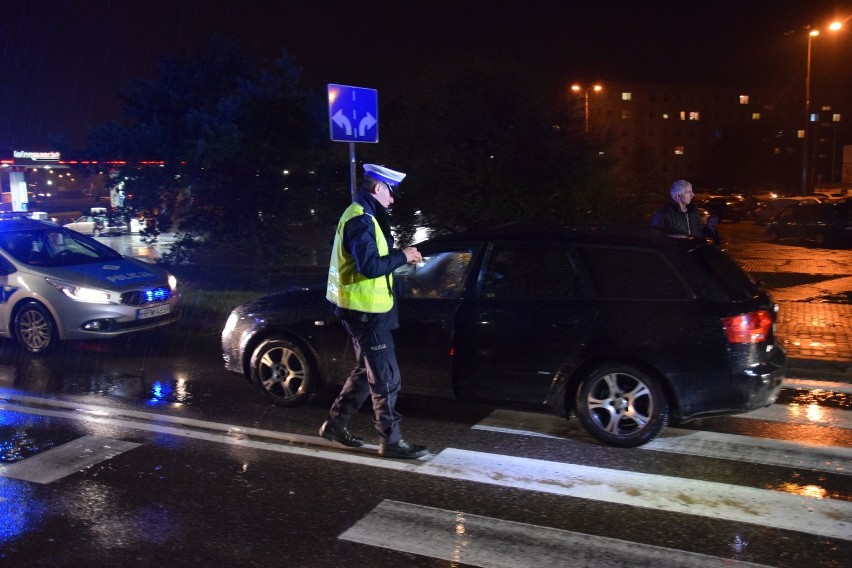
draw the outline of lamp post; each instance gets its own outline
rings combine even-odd
[[[801,194],[806,195],[810,193],[810,167],[808,159],[809,149],[808,147],[811,137],[809,133],[811,120],[810,111],[810,94],[811,72],[812,40],[820,34],[819,29],[813,29],[808,33],[807,44],[806,76],[805,79],[805,122],[803,132],[803,139],[802,143],[803,153],[802,184]],[[831,31],[838,31],[842,26],[842,22],[836,21],[831,23],[827,28]]]
[[[584,88],[578,84],[573,84],[570,90],[576,93],[584,92],[584,99],[585,133],[589,134],[589,121],[590,117],[589,106],[589,91],[600,92],[603,87],[599,84],[595,84],[588,88]]]

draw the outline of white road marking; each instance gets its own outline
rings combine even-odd
[[[852,448],[757,438],[738,435],[673,428],[665,428],[659,438],[637,449],[670,452],[700,456],[743,461],[788,467],[797,467],[852,476]],[[587,435],[562,418],[548,414],[497,409],[472,428],[510,434],[556,438],[589,439]]]
[[[50,483],[103,461],[110,459],[122,453],[139,446],[141,444],[112,439],[93,436],[83,436],[72,441],[11,464],[0,466],[0,476],[43,484]]]
[[[786,423],[798,425],[813,425],[845,429],[852,429],[852,412],[839,408],[832,408],[814,404],[796,404],[774,405],[743,414],[735,415],[736,418],[752,419]]]
[[[852,541],[852,502],[828,499],[819,499],[769,490],[696,480],[491,454],[448,448],[429,459],[406,461],[383,459],[352,451],[335,452],[248,439],[242,427],[89,405],[87,412],[59,410],[0,404],[0,409],[106,424],[228,444],[436,476],[484,483],[561,495],[695,515],[797,531]],[[199,431],[134,420],[104,416],[111,413],[137,415],[159,422],[191,422],[207,431]],[[270,438],[293,438],[273,431],[251,429],[254,435]],[[40,406],[81,406],[71,403],[35,398]],[[302,436],[298,439],[310,439],[315,447],[322,438]],[[226,434],[216,434],[209,430],[225,430]]]
[[[745,436],[702,431],[668,428],[665,435],[639,448],[645,450],[651,450],[742,461],[828,472],[843,475],[852,475],[852,448],[756,438]]]
[[[388,500],[384,500],[376,508],[341,535],[341,539],[466,565],[491,568],[516,568],[520,566],[570,566],[580,568],[621,568],[625,566],[654,566],[660,568],[699,568],[728,566],[736,568],[756,567],[761,565],[678,550],[511,521]]]
[[[642,473],[547,461],[447,448],[418,469],[417,473],[573,497],[732,521],[755,524],[852,541],[852,502],[814,498],[762,489],[662,475]]]

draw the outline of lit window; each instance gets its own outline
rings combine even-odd
[[[841,120],[841,114],[839,113],[834,113],[836,114],[832,114],[832,122],[840,122]]]
[[[818,122],[818,113],[812,113],[810,116],[810,122]]]
[[[667,113],[663,113],[662,117],[664,120],[668,120],[670,117],[671,116]]]
[[[749,102],[749,96],[747,95],[740,95],[739,97],[739,101],[741,105],[747,105]]]
[[[686,112],[684,111],[680,111],[679,115],[679,119],[682,121],[686,120]]]
[[[621,114],[621,118],[626,119],[630,118],[630,110],[628,109],[622,109]]]
[[[625,101],[631,101],[632,99],[632,93],[630,92],[622,92],[621,95],[621,99]]]
[[[804,138],[804,130],[797,130],[797,138],[802,139],[800,138]]]
[[[682,146],[676,146],[674,151],[675,155],[683,155],[684,153],[684,147]]]
[[[754,112],[756,113],[752,113],[752,120],[760,120],[761,116],[762,115],[758,112]]]
[[[699,119],[699,112],[697,111],[691,111],[689,114],[689,120],[692,121],[698,121]]]

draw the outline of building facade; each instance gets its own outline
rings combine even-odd
[[[690,179],[700,188],[736,187],[742,191],[773,189],[790,194],[813,190],[814,186],[841,182],[843,167],[843,145],[852,143],[848,118],[842,107],[852,102],[840,93],[825,93],[814,97],[806,137],[804,97],[797,89],[757,89],[618,82],[603,82],[601,91],[587,91],[588,103],[577,101],[585,110],[589,134],[602,138],[622,173],[651,170],[660,179]]]

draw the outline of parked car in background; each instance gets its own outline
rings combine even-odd
[[[718,217],[720,222],[725,221],[738,222],[744,219],[747,213],[746,200],[742,195],[711,195],[698,202],[698,206],[708,210],[712,214]]]
[[[49,222],[22,217],[0,218],[0,282],[3,292],[0,308],[0,336],[13,338],[27,351],[38,354],[49,352],[60,340],[81,340],[104,339],[164,326],[177,321],[180,296],[175,278],[162,268],[137,260],[125,257],[93,238]]]
[[[125,222],[117,218],[110,218],[106,216],[96,215],[83,215],[72,222],[62,225],[66,228],[88,235],[96,236],[103,235],[121,235],[130,231]]]
[[[821,203],[818,198],[811,196],[793,196],[789,197],[781,197],[766,201],[759,205],[752,211],[751,216],[753,220],[756,224],[764,224],[777,215],[783,210],[789,206],[803,203]]]
[[[599,441],[615,446],[635,447],[653,440],[671,419],[679,423],[706,416],[747,412],[773,403],[780,391],[787,354],[774,335],[777,307],[765,290],[749,278],[732,258],[700,238],[672,238],[647,232],[514,228],[440,237],[417,244],[424,261],[401,267],[394,274],[401,326],[395,333],[396,352],[402,369],[403,392],[512,406],[547,408],[560,417],[576,415],[586,430]],[[241,375],[267,400],[279,406],[294,406],[313,399],[323,384],[343,382],[354,362],[349,338],[326,298],[325,283],[262,297],[233,309],[222,331],[222,352],[226,369]]]
[[[835,199],[852,198],[852,188],[846,187],[826,186],[824,185],[815,187],[813,192],[815,196],[822,197],[829,199]]]
[[[852,202],[847,199],[840,199],[817,204],[804,203],[787,207],[778,215],[767,224],[767,232],[771,240],[776,242],[782,239],[795,239],[801,243],[812,242],[821,247],[833,247],[852,248]]]

